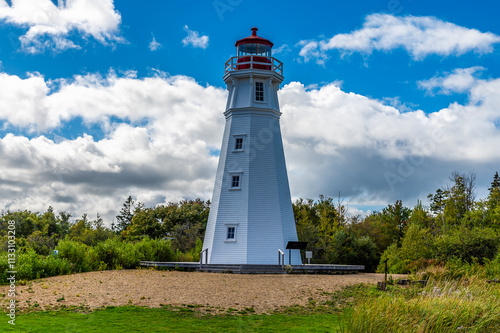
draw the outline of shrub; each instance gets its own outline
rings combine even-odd
[[[377,272],[384,272],[385,268],[384,260],[387,260],[388,273],[395,274],[402,274],[408,272],[407,264],[403,261],[400,255],[400,250],[397,246],[397,242],[392,243],[384,252],[381,257],[380,262],[377,268]]]
[[[141,241],[134,244],[136,250],[140,261],[142,260],[147,261],[161,261],[163,262],[174,261],[175,257],[175,254],[171,247],[170,241],[165,241],[161,239],[151,239],[148,237],[144,237]]]
[[[499,250],[496,255],[494,259],[490,261],[488,260],[486,261],[485,266],[485,277],[492,279],[494,279],[492,278],[500,279],[500,250]]]
[[[17,264],[16,268],[17,272],[16,277],[17,280],[26,280],[49,277],[52,276],[63,275],[72,273],[72,269],[71,265],[67,259],[57,257],[52,255],[46,256],[40,255],[30,248],[25,252],[18,255],[16,259]],[[6,284],[8,275],[7,274],[8,266],[6,253],[3,253],[0,260],[0,267],[2,270],[1,283]]]
[[[192,253],[188,252],[184,253],[182,252],[178,249],[176,253],[176,261],[181,262],[193,262],[195,261]]]
[[[80,242],[66,239],[59,242],[57,248],[58,252],[59,250],[58,257],[67,259],[71,263],[74,272],[79,273],[105,269],[106,267],[105,263],[100,260],[98,255],[94,249]]]
[[[107,239],[106,241],[98,243],[94,248],[98,256],[99,260],[105,263],[107,269],[122,269],[120,268],[129,269],[134,268],[138,266],[140,261],[135,248],[133,244],[128,242],[122,241],[116,237],[112,239]]]
[[[500,236],[494,230],[487,228],[484,229],[478,228],[469,229],[464,227],[459,227],[450,233],[442,235],[435,240],[435,257],[444,261],[454,258],[470,263],[476,258],[481,264],[485,262],[485,258],[490,260],[493,259],[497,251],[500,241]]]

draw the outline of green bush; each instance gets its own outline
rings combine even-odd
[[[411,224],[406,230],[402,242],[401,247],[397,247],[396,242],[387,248],[383,254],[379,265],[376,271],[383,272],[385,266],[384,261],[388,259],[388,273],[399,274],[408,273],[415,270],[434,264],[433,255],[434,238],[430,233],[428,229],[421,227],[417,224]]]
[[[98,255],[94,249],[80,242],[67,239],[60,241],[57,247],[58,252],[58,256],[61,258],[67,259],[71,264],[74,272],[79,273],[105,269],[106,267],[105,263],[100,260]]]
[[[16,280],[28,280],[68,274],[72,273],[72,267],[70,263],[67,259],[57,257],[52,255],[46,256],[40,255],[30,248],[23,253],[19,253],[16,259]],[[3,252],[0,259],[0,269],[2,270],[1,281],[2,285],[7,283],[6,277],[8,277],[7,272],[8,270],[7,253]]]
[[[440,236],[435,241],[435,257],[444,261],[447,261],[453,258],[472,263],[475,257],[482,265],[487,258],[490,260],[494,258],[500,243],[500,236],[493,229],[487,228],[477,228],[469,229],[465,227],[459,227],[451,232]]]
[[[19,255],[18,260],[18,265],[17,270],[19,279],[30,279],[43,278],[53,276],[72,274],[72,268],[69,262],[65,259],[50,255],[46,256],[38,255],[35,251],[30,249],[24,253]]]
[[[140,259],[139,258],[136,250],[133,244],[119,239],[115,238],[113,239],[107,239],[106,241],[98,243],[95,247],[95,250],[98,256],[99,260],[105,263],[107,269],[130,269],[139,266]]]
[[[500,250],[499,250],[496,255],[494,259],[490,261],[486,259],[485,268],[485,277],[492,279],[494,278],[499,279],[500,279]]]
[[[403,274],[408,272],[407,265],[401,257],[400,252],[401,252],[397,245],[397,241],[388,247],[384,252],[381,257],[380,262],[377,268],[377,272],[381,273],[385,271],[385,260],[387,260],[388,273],[395,274]]]
[[[166,241],[159,239],[151,239],[148,237],[144,237],[141,241],[134,244],[136,250],[140,261],[157,261],[166,262],[175,260],[175,254],[170,245],[170,241]]]

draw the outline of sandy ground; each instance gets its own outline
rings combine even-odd
[[[17,304],[19,309],[26,310],[37,302],[37,309],[47,309],[73,305],[91,308],[132,304],[140,306],[157,307],[168,304],[175,306],[200,305],[221,310],[232,308],[240,310],[253,307],[257,313],[268,313],[281,308],[296,305],[306,305],[310,298],[321,301],[331,298],[328,294],[345,286],[362,283],[373,284],[384,279],[382,274],[315,275],[254,275],[144,270],[102,271],[54,277],[29,282],[24,286],[17,285]],[[8,291],[8,286],[1,286],[0,293],[7,303],[9,298],[5,295]]]

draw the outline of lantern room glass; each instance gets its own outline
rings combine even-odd
[[[255,43],[247,43],[238,46],[238,56],[256,55],[260,56],[271,57],[271,47],[267,45],[263,44]]]

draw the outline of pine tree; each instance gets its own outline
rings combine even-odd
[[[489,189],[490,192],[488,198],[488,207],[490,210],[494,210],[500,203],[500,178],[498,172],[496,172],[494,176],[493,181],[490,188]]]
[[[115,226],[114,225],[114,229],[118,234],[122,232],[127,229],[131,222],[134,214],[133,215],[134,209],[134,203],[135,203],[131,196],[129,196],[123,205],[122,209],[120,211],[120,215],[116,215],[117,222]]]
[[[500,189],[500,178],[498,172],[496,172],[494,176],[493,181],[491,184],[491,186],[488,190],[490,191],[490,195],[493,191]]]

